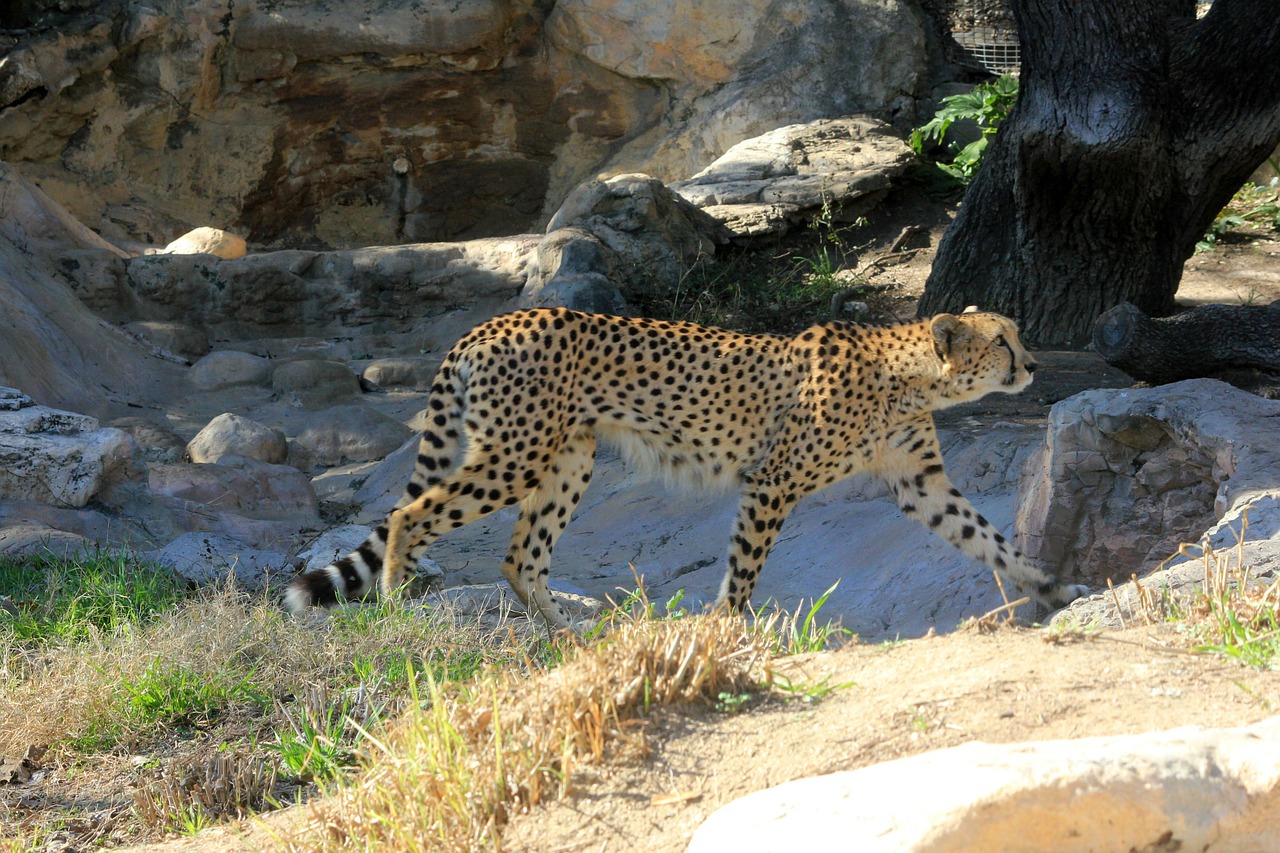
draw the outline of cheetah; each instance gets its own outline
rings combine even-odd
[[[555,629],[570,627],[569,614],[547,589],[551,552],[591,479],[597,441],[616,445],[628,462],[678,485],[707,490],[738,490],[740,502],[718,601],[740,612],[747,606],[765,560],[787,516],[802,497],[857,472],[868,471],[885,481],[902,511],[1052,609],[1086,592],[1034,566],[963,497],[945,475],[931,412],[998,392],[1016,393],[1030,384],[1036,363],[1020,343],[1014,322],[993,313],[948,314],[882,327],[833,322],[814,326],[793,337],[743,334],[689,323],[601,315],[551,308],[519,311],[491,319],[470,331],[447,354],[431,388],[416,466],[403,496],[383,524],[355,551],[324,568],[297,575],[285,593],[285,605],[294,612],[363,595],[376,585],[387,595],[411,579],[420,556],[437,537],[504,507],[519,505],[519,513],[501,571],[525,606]]]

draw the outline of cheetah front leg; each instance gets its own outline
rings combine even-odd
[[[1050,609],[1056,609],[1088,592],[1085,586],[1062,583],[1052,574],[1034,565],[986,519],[954,486],[945,474],[935,428],[931,415],[910,422],[891,433],[875,465],[904,514],[923,525],[965,553],[988,564],[1006,581],[1010,581],[1023,593],[1029,595]]]

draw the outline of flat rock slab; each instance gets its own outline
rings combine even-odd
[[[914,158],[907,144],[886,124],[868,116],[851,116],[783,127],[737,144],[692,179],[672,183],[670,188],[720,221],[739,237],[783,234],[798,222],[808,221],[827,204],[838,211],[888,189],[892,179],[903,172]]]
[[[855,850],[864,853],[947,853],[951,851],[1047,850],[1063,853],[1108,850],[1158,850],[1275,851],[1280,824],[1280,716],[1244,729],[1184,728],[1140,735],[998,745],[977,742],[842,773],[797,780],[743,797],[719,809],[697,830],[688,848],[691,853],[740,851]]]
[[[233,580],[239,586],[252,592],[265,588],[273,577],[292,574],[285,555],[278,552],[254,548],[229,536],[203,533],[187,533],[160,549],[139,555],[142,560],[170,567],[176,574],[194,584],[202,586]]]

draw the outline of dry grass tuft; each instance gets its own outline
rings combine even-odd
[[[715,614],[674,620],[623,619],[601,642],[587,649],[565,648],[567,660],[556,669],[525,676],[506,668],[463,688],[428,681],[420,700],[378,745],[359,784],[315,805],[312,825],[287,843],[291,849],[472,850],[486,844],[501,849],[500,829],[508,815],[570,792],[574,767],[581,762],[597,762],[619,751],[644,749],[643,735],[633,722],[653,706],[686,702],[713,703],[721,692],[739,692],[757,682],[757,670],[769,655],[767,639],[736,617]]]
[[[147,826],[170,831],[199,828],[211,821],[228,817],[241,818],[250,813],[273,807],[271,796],[277,781],[276,765],[257,757],[228,752],[218,752],[200,761],[183,763],[163,769],[133,790],[134,813]]]
[[[1219,652],[1255,666],[1272,668],[1280,658],[1280,579],[1268,585],[1259,583],[1252,573],[1244,550],[1248,527],[1247,509],[1242,515],[1242,523],[1235,547],[1219,551],[1206,539],[1197,545],[1186,543],[1179,546],[1177,555],[1201,560],[1205,578],[1203,587],[1177,590],[1142,583],[1136,576],[1132,576],[1135,604],[1125,609],[1113,588],[1117,611],[1125,623],[1148,624],[1176,621],[1200,642],[1199,649]]]

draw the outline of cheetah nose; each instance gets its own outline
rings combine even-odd
[[[1034,373],[1037,368],[1037,364],[1033,361],[1029,361],[1025,364],[1025,368],[1028,373]]]

